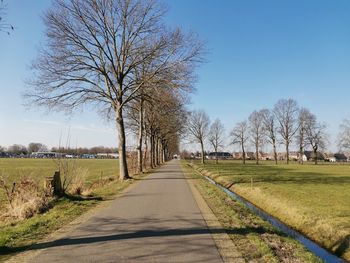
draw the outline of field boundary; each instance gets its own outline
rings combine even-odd
[[[188,178],[187,172],[183,170],[188,184],[191,190],[197,204],[206,223],[208,228],[211,232],[212,237],[222,258],[224,262],[231,262],[244,263],[245,261],[238,249],[231,239],[227,233],[221,233],[214,231],[217,229],[222,229],[222,226],[215,215],[197,189],[195,185],[196,184],[194,179]]]

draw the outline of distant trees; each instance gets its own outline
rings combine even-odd
[[[262,109],[264,110],[261,110],[263,121],[264,128],[265,138],[272,146],[274,159],[276,164],[278,163],[277,152],[277,129],[276,120],[275,116],[271,110],[267,109]]]
[[[298,105],[296,101],[292,99],[280,99],[275,105],[273,111],[277,120],[279,125],[278,131],[283,140],[285,146],[286,152],[286,161],[289,165],[289,157],[290,145],[294,136],[299,128],[297,121],[299,110]]]
[[[230,133],[230,144],[239,146],[243,162],[245,165],[247,156],[251,159],[255,159],[257,165],[262,158],[260,155],[262,146],[267,142],[270,144],[273,152],[273,158],[276,164],[278,164],[278,157],[277,150],[279,142],[284,144],[286,153],[283,158],[288,164],[291,159],[296,160],[298,157],[300,165],[303,163],[307,150],[312,150],[311,156],[317,165],[320,151],[325,149],[328,142],[326,130],[326,124],[319,122],[315,114],[311,113],[309,109],[305,108],[299,108],[297,102],[292,99],[279,99],[272,109],[255,110],[249,115],[247,120],[236,123]],[[208,135],[208,141],[217,153],[219,147],[224,147],[223,126],[218,118],[216,119],[210,128]],[[350,150],[350,118],[344,120],[340,127],[340,132],[338,136],[339,147],[344,150]],[[197,121],[199,124],[192,127],[197,127],[196,131],[203,129],[203,121]],[[251,145],[255,150],[255,158],[247,150]],[[298,152],[293,151],[290,157],[290,146],[298,146]],[[205,128],[209,125],[209,118],[204,118]],[[197,116],[198,112],[194,111],[196,114],[192,115],[190,119]],[[203,145],[204,139],[197,141]],[[203,120],[198,117],[194,119]],[[207,136],[197,136],[203,138]],[[265,158],[270,159],[270,155]],[[207,134],[202,132],[200,135]],[[203,130],[207,131],[207,127]]]
[[[26,146],[18,144],[14,144],[14,145],[9,146],[7,150],[7,152],[13,154],[18,155],[22,155],[20,154],[26,155],[28,152],[27,148],[26,147]]]
[[[215,159],[216,165],[218,162],[218,155],[217,155],[219,147],[223,147],[224,138],[224,127],[220,120],[218,119],[217,119],[211,124],[209,132],[208,140],[212,146],[214,150],[215,154]]]
[[[264,111],[261,110],[259,111],[255,111],[251,113],[248,119],[249,121],[249,131],[251,138],[251,140],[255,148],[256,162],[256,164],[259,164],[259,150],[263,143],[265,138],[264,114]]]
[[[340,150],[350,150],[350,118],[346,118],[348,119],[344,119],[340,125],[340,131],[338,135],[338,146]]]
[[[203,165],[205,161],[204,150],[204,144],[209,134],[209,129],[210,121],[208,115],[202,110],[198,110],[190,113],[187,122],[187,129],[189,137],[195,142],[199,143],[201,148],[202,161]]]
[[[116,0],[96,1],[74,0],[63,1],[55,0],[51,9],[46,12],[44,18],[47,42],[46,48],[41,51],[37,60],[33,65],[35,78],[29,82],[30,88],[26,95],[30,103],[47,107],[70,111],[84,104],[90,104],[98,106],[102,112],[107,112],[114,118],[118,133],[120,164],[119,178],[123,180],[129,177],[126,158],[125,109],[133,101],[139,99],[145,86],[157,83],[156,89],[186,87],[190,88],[193,81],[194,70],[201,61],[203,46],[193,35],[183,34],[180,29],[170,30],[164,25],[163,19],[165,11],[156,1],[148,0]]]
[[[242,152],[242,156],[243,164],[247,163],[246,162],[246,153],[245,149],[246,143],[248,140],[249,139],[248,132],[249,127],[247,121],[241,121],[243,122],[239,122],[235,125],[230,134],[231,136],[231,144],[238,144],[241,148]]]
[[[313,114],[309,114],[308,118],[306,119],[305,132],[307,141],[312,148],[313,150],[314,161],[316,165],[318,161],[318,150],[321,149],[325,149],[327,142],[327,134],[325,133],[326,125],[322,123],[318,122],[316,116]]]
[[[28,153],[39,152],[39,151],[43,151],[43,152],[48,150],[47,146],[41,143],[30,143],[27,148],[28,149]]]
[[[312,118],[313,118],[313,116],[309,110],[305,108],[301,108],[299,112],[298,121],[298,125],[299,127],[297,135],[297,139],[299,147],[299,163],[302,164],[303,164],[304,149],[308,141],[306,135],[307,130],[307,126]]]

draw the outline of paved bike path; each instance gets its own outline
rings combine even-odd
[[[30,262],[222,262],[221,258],[191,191],[182,172],[179,161],[173,160],[162,167],[154,173],[144,178],[123,195],[114,200],[111,204],[89,219],[63,238],[43,245],[44,249]]]

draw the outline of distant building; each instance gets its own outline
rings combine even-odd
[[[119,158],[119,154],[117,153],[97,153],[96,157],[100,159],[117,159]]]
[[[334,156],[337,162],[348,162],[348,157],[343,153],[337,153],[335,154],[334,155]]]
[[[312,151],[305,151],[304,153],[306,156],[308,161],[313,161],[315,159],[314,152]],[[319,152],[317,152],[317,160],[325,160],[325,155],[323,153]]]
[[[57,158],[64,157],[65,155],[61,153],[53,152],[34,152],[29,156],[32,158]]]
[[[223,159],[233,159],[232,153],[231,155],[229,152],[210,152],[208,155],[208,159],[216,160],[215,159],[217,158],[222,160]]]

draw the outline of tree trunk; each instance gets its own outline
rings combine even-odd
[[[145,132],[145,136],[144,143],[145,144],[144,153],[143,162],[144,166],[144,170],[147,170],[147,160],[148,144],[148,140],[147,135]]]
[[[277,141],[273,140],[273,147],[274,155],[275,163],[277,166],[278,162],[277,157],[276,142]]]
[[[202,153],[201,159],[203,165],[205,163],[204,152],[204,146],[203,141],[200,142],[201,146],[201,155]]]
[[[159,142],[158,138],[155,138],[155,144],[156,142],[155,147],[156,153],[155,151],[156,157],[156,166],[160,165],[159,164]]]
[[[289,141],[286,141],[286,154],[287,164],[289,164]]]
[[[155,167],[154,154],[154,136],[151,132],[150,141],[150,160],[151,168],[153,169]]]
[[[166,147],[163,147],[162,156],[163,162],[164,164],[167,160],[166,155]]]
[[[259,145],[256,143],[255,147],[256,145],[256,165],[260,164],[259,163]]]
[[[313,147],[314,155],[314,162],[316,166],[318,163],[317,148],[318,147]]]
[[[303,145],[304,137],[304,132],[303,127],[300,133],[300,140],[299,144],[300,142],[299,149],[299,163],[302,164],[303,164],[303,160],[304,148],[304,143]]]
[[[119,144],[118,148],[119,154],[119,171],[120,169],[119,176],[119,180],[123,180],[131,178],[129,176],[127,164],[126,147],[126,140],[124,122],[122,113],[122,109],[118,108],[116,111],[116,123],[118,134]]]
[[[243,160],[243,164],[247,163],[246,162],[246,158],[244,146],[242,143],[242,148]]]
[[[139,116],[139,126],[138,143],[137,147],[138,157],[137,173],[142,173],[143,171],[143,161],[142,152],[143,134],[143,101],[142,97],[140,101]]]

